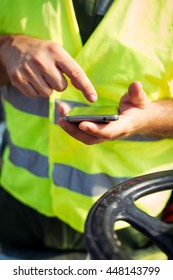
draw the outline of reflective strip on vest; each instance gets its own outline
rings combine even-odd
[[[50,178],[39,177],[25,169],[19,166],[14,165],[9,159],[9,151],[10,150],[6,149],[3,159],[3,171],[1,174],[1,185],[10,193],[16,198],[23,203],[31,207],[44,215],[52,217],[55,216],[54,212],[52,208],[52,201],[50,185]]]
[[[43,155],[48,157],[48,153],[49,153],[48,149],[49,129],[49,119],[45,117],[41,117],[37,115],[29,114],[17,109],[10,104],[6,99],[4,103],[5,107],[5,112],[9,112],[6,115],[6,122],[10,137],[12,143],[17,146],[22,148],[26,148],[26,149],[35,151]],[[38,137],[38,131],[39,132],[39,136],[41,137]]]
[[[2,171],[1,184],[19,200],[47,216],[56,216],[76,230],[83,232],[86,217],[91,206],[107,188],[113,187],[116,182],[148,173],[169,169],[173,169],[173,161],[172,157],[173,145],[173,139],[144,139],[130,138],[125,141],[108,141],[98,145],[88,146],[74,139],[63,131],[56,123],[58,116],[56,109],[56,102],[65,101],[72,105],[78,104],[85,105],[90,105],[80,92],[70,84],[63,93],[54,92],[49,99],[49,109],[42,99],[33,100],[26,103],[27,99],[9,87],[5,97],[5,108],[7,125],[12,146],[10,152],[6,151]],[[20,1],[0,0],[2,11],[2,19],[0,23],[0,33],[19,33],[47,39],[51,39],[59,43],[74,57],[84,70],[97,90],[99,99],[94,106],[118,104],[121,97],[126,92],[130,82],[140,80],[150,100],[156,100],[173,97],[173,60],[172,49],[173,39],[171,31],[173,24],[173,0],[148,0],[144,1],[134,0],[115,0],[104,18],[86,44],[82,47],[79,31],[72,7],[72,1],[56,1],[57,5],[52,1]],[[157,215],[162,209],[167,201],[169,193],[160,193],[158,199],[147,197],[147,203],[140,206],[152,215]],[[49,177],[44,177],[40,169],[41,162]],[[9,4],[14,16],[14,25],[9,16]],[[31,163],[35,162],[32,168],[24,161],[25,155]],[[22,153],[21,160],[18,156],[18,152]],[[19,4],[21,9],[18,13]]]
[[[55,186],[62,186],[72,191],[89,197],[90,196],[99,196],[116,184],[117,184],[129,178],[119,178],[108,176],[109,175],[103,173],[95,174],[90,174],[86,172],[84,172],[80,170],[67,165],[57,164],[55,164],[53,172],[53,179]]]
[[[11,105],[17,109],[27,113],[44,117],[48,117],[49,115],[49,104],[48,99],[39,97],[35,99],[30,98],[21,93],[17,88],[10,86],[12,85],[6,85],[8,86],[3,86],[0,90],[1,93],[4,99],[8,101]]]
[[[31,173],[36,175],[39,177],[43,177],[48,178],[48,158],[42,155],[35,151],[25,149],[14,145],[10,142],[8,144],[10,149],[9,160],[14,164],[19,167],[21,167],[27,170]]]

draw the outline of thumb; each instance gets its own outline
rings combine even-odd
[[[132,104],[137,107],[145,107],[149,102],[149,100],[147,96],[142,87],[142,85],[139,81],[131,83],[128,89],[129,99]]]
[[[69,105],[65,102],[62,102],[58,104],[58,112],[60,116],[61,117],[65,116],[70,110],[71,109]]]

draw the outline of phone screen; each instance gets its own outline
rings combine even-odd
[[[73,108],[72,108],[69,113],[65,116],[65,120],[67,121],[74,122],[88,121],[97,122],[107,122],[114,121],[118,120],[118,107],[114,106],[77,106]]]

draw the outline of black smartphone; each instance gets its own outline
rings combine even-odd
[[[73,107],[70,111],[64,118],[66,121],[73,122],[89,121],[94,122],[99,122],[103,123],[107,122],[114,121],[118,120],[119,116],[118,115],[118,107],[114,106],[75,106],[77,107]]]

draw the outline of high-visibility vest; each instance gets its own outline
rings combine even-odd
[[[40,97],[34,100],[27,97],[10,85],[5,86],[1,89],[3,93],[7,127],[9,134],[9,144],[4,155],[1,182],[3,187],[19,200],[47,216],[59,218],[78,231],[83,232],[85,220],[89,210],[96,200],[107,190],[119,182],[144,174],[173,168],[173,140],[148,137],[135,137],[124,140],[109,141],[96,145],[88,146],[76,140],[63,131],[57,124],[58,113],[56,109],[57,102],[65,101],[72,106],[89,104],[80,92],[72,86],[70,82],[67,90],[61,93],[54,91],[49,100]],[[83,68],[98,92],[98,101],[93,105],[111,105],[118,103],[132,81],[140,80],[151,101],[173,97],[173,0],[123,0],[115,0],[102,21],[83,47],[81,41],[79,31],[71,0],[42,1],[0,0],[1,13],[0,24],[0,34],[24,34],[45,39],[51,39],[65,48]],[[145,202],[139,205],[153,215],[157,215],[163,207],[170,193],[166,192],[150,196]]]

